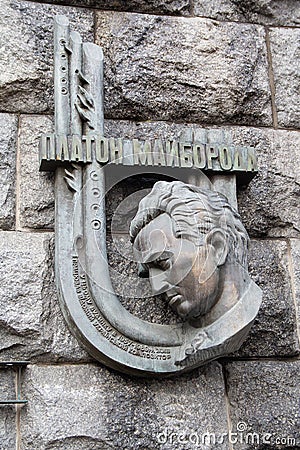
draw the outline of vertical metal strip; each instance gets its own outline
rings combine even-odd
[[[71,31],[70,35],[69,44],[70,55],[69,58],[70,61],[69,68],[70,98],[70,130],[72,135],[79,135],[81,138],[82,132],[82,121],[77,110],[76,105],[77,101],[78,87],[81,81],[82,73],[82,41],[79,33]],[[76,176],[79,181],[80,179],[80,185],[78,191],[74,193],[74,212],[76,207],[76,212],[73,216],[73,239],[75,240],[83,235],[83,222],[82,185],[83,169],[78,164],[75,169],[77,173]]]
[[[91,239],[87,239],[87,234],[96,233],[98,246],[102,256],[105,260],[107,267],[106,245],[106,226],[105,203],[105,177],[104,172],[96,161],[95,155],[92,155],[93,162],[85,166],[83,179],[84,183],[84,209],[85,213],[84,224],[85,228],[86,258],[94,258],[94,248],[90,248]],[[85,134],[103,135],[104,131],[103,92],[103,53],[101,47],[91,43],[83,43],[83,70],[85,79],[87,80],[86,89],[93,100],[94,106],[94,119],[93,121],[94,129],[89,129],[88,124],[83,125]],[[108,273],[108,267],[105,268],[106,278],[110,287],[110,279]]]
[[[55,17],[54,24],[54,88],[55,110],[55,130],[56,134],[69,134],[70,122],[70,103],[69,80],[69,75],[68,54],[66,50],[66,46],[69,41],[69,20],[64,16],[59,15]]]
[[[68,134],[69,130],[70,120],[69,81],[69,68],[66,47],[69,41],[69,36],[70,32],[68,19],[64,16],[57,15],[54,19],[54,89],[55,111],[55,134]],[[72,234],[69,218],[69,209],[67,205],[68,200],[66,195],[68,190],[64,179],[65,171],[63,167],[57,167],[55,174],[55,233],[56,237],[55,250],[55,267],[57,288],[60,299],[64,299],[64,292],[66,288],[64,282],[66,275],[62,269],[62,264],[63,256],[68,253],[68,246],[67,239],[70,239]]]
[[[91,130],[92,133],[104,135],[104,122],[103,99],[103,55],[102,48],[93,43],[83,43],[83,65],[84,75],[88,83],[87,90],[91,95],[94,100],[95,114],[94,130]],[[86,124],[83,132],[87,134],[90,131]]]
[[[82,42],[80,34],[76,32],[71,31],[70,36],[69,44],[70,54],[69,79],[70,87],[70,104],[71,122],[70,126],[71,130],[71,134],[82,135],[82,122],[75,105],[77,101],[78,86],[80,82],[80,77],[82,73]]]

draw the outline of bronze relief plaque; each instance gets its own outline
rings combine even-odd
[[[72,332],[92,356],[104,364],[126,373],[141,375],[170,375],[190,370],[206,362],[237,350],[245,338],[256,316],[261,303],[261,290],[250,278],[247,270],[248,236],[229,191],[235,190],[235,178],[239,182],[248,182],[257,172],[256,156],[253,147],[243,148],[202,141],[193,130],[181,139],[167,138],[146,139],[106,138],[103,134],[103,56],[101,48],[92,43],[82,43],[79,34],[70,31],[67,19],[63,16],[57,16],[55,22],[55,133],[42,135],[40,150],[41,170],[55,170],[56,227],[55,231],[56,247],[55,261],[57,286],[63,314]],[[150,191],[145,192],[136,207],[137,211],[128,224],[124,218],[126,231],[131,240],[132,259],[143,283],[148,277],[153,295],[159,295],[179,319],[172,324],[153,323],[134,315],[123,305],[114,289],[107,260],[106,233],[105,195],[116,183],[130,175],[143,176],[153,172],[176,181],[157,181]],[[142,293],[137,301],[144,302]],[[205,173],[212,177],[210,182]]]

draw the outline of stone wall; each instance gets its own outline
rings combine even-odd
[[[30,401],[25,407],[0,406],[0,450],[8,450],[203,449],[300,449],[299,420],[300,197],[300,114],[299,101],[300,5],[297,0],[107,0],[51,0],[47,2],[1,0],[0,117],[0,272],[1,276],[0,319],[0,360],[30,360],[22,378],[22,395]],[[105,58],[105,101],[106,135],[135,137],[179,134],[187,128],[205,129],[237,144],[255,146],[259,161],[259,175],[238,193],[239,210],[251,238],[250,274],[263,291],[263,304],[249,337],[238,352],[178,378],[144,380],[122,375],[98,364],[81,348],[66,326],[59,307],[53,276],[54,221],[54,188],[52,174],[38,172],[38,142],[40,133],[51,130],[53,123],[52,32],[54,14],[65,14],[86,41],[94,41],[103,47]],[[15,371],[0,369],[1,400],[15,396]],[[108,215],[112,213],[127,189],[124,184],[108,200]],[[114,265],[118,259],[112,246],[110,257]],[[246,433],[258,433],[252,444]],[[228,442],[229,431],[237,434]]]

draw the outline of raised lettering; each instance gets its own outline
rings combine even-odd
[[[232,166],[232,160],[231,153],[230,149],[229,149],[225,147],[219,147],[219,157],[220,165],[223,170],[231,170]]]
[[[166,165],[170,167],[179,167],[179,161],[178,146],[178,142],[176,141],[166,141],[165,145],[166,157]]]
[[[156,139],[154,142],[154,148],[153,157],[154,165],[156,166],[160,165],[161,166],[166,166],[166,161],[163,146],[162,140],[160,139]]]
[[[245,167],[243,155],[241,149],[235,149],[234,160],[233,169],[237,171],[241,171],[245,170]]]
[[[251,147],[248,150],[248,160],[247,171],[256,171],[258,170],[257,163],[257,159],[255,151],[255,149]]]
[[[83,154],[82,141],[80,136],[74,135],[72,137],[72,146],[71,157],[71,161],[83,161]]]
[[[123,155],[123,144],[122,139],[118,138],[117,139],[113,138],[110,138],[109,142],[110,152],[110,161],[116,164],[122,163]]]
[[[68,161],[70,160],[69,153],[67,136],[65,135],[58,135],[57,137],[56,156],[56,160],[64,161]]]
[[[94,141],[94,136],[92,136],[86,135],[88,136],[83,136],[82,139],[85,144],[84,161],[85,162],[92,162],[92,141]]]
[[[136,139],[133,139],[134,164],[139,165],[146,165],[150,166],[153,165],[152,155],[151,150],[151,142],[148,140],[144,141],[144,143]]]
[[[192,155],[191,150],[192,152],[192,148],[191,144],[187,143],[183,143],[181,142],[179,143],[179,147],[180,161],[181,167],[193,167],[193,162]]]
[[[207,163],[207,169],[213,169],[213,161],[211,160],[218,158],[218,149],[209,144],[206,145]]]
[[[100,163],[107,163],[109,158],[108,151],[108,140],[102,137],[97,137],[96,142],[96,160]]]
[[[204,169],[206,165],[206,158],[205,149],[205,145],[201,144],[197,144],[193,145],[193,153],[194,163],[194,167],[201,169]]]
[[[40,147],[40,159],[45,159],[50,160],[54,158],[55,160],[55,140],[54,142],[55,135],[53,134],[44,134],[41,136]]]
[[[60,163],[72,161],[76,162],[89,163],[95,159],[99,164],[104,164],[110,161],[114,164],[148,166],[161,166],[189,168],[193,167],[201,170],[222,171],[257,172],[257,159],[254,147],[235,147],[212,143],[212,144],[197,142],[180,142],[173,140],[165,140],[161,139],[149,140],[111,138],[107,139],[100,135],[89,134],[85,136],[73,135],[57,135],[49,133],[41,135],[39,153],[41,170],[54,170],[56,161]]]

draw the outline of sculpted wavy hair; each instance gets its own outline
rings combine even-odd
[[[199,246],[204,244],[205,236],[209,231],[217,228],[222,229],[225,235],[229,250],[227,259],[230,261],[236,261],[241,264],[244,268],[247,268],[247,258],[249,242],[249,238],[238,213],[229,203],[225,196],[215,191],[204,189],[178,181],[170,182],[160,181],[155,183],[150,193],[140,201],[137,213],[131,223],[130,230],[131,241],[133,242],[140,231],[144,227],[150,222],[161,214],[166,213],[171,217],[173,229],[175,236],[185,238],[190,240]]]

